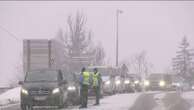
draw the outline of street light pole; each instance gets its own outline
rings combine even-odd
[[[116,11],[116,67],[118,67],[118,61],[119,59],[118,60],[119,54],[119,14],[123,13],[123,11],[118,9]]]

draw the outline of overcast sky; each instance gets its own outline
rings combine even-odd
[[[95,43],[101,42],[105,49],[106,53],[106,57],[113,66],[115,63],[115,48],[116,26],[116,9],[120,9],[124,12],[119,15],[119,57],[120,61],[129,59],[133,55],[142,51],[146,51],[150,62],[153,63],[155,72],[164,72],[166,68],[170,65],[171,59],[174,55],[183,36],[186,35],[192,47],[194,47],[194,2],[191,1],[187,2],[182,2],[178,1],[174,2],[170,1],[156,2],[151,1],[127,2],[102,2],[104,1],[97,2],[79,1],[69,2],[54,2],[50,1],[44,2],[35,2],[0,2],[0,48],[2,53],[0,55],[1,60],[0,64],[1,72],[5,74],[10,73],[14,73],[15,69],[14,65],[15,65],[20,61],[19,58],[21,50],[21,40],[16,40],[10,37],[10,36],[2,27],[12,33],[20,39],[29,38],[54,38],[59,28],[65,28],[66,24],[66,19],[68,15],[77,13],[75,11],[82,11],[87,17],[87,27],[93,31],[94,39]]]

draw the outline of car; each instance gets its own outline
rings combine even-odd
[[[166,77],[166,81],[170,82],[169,83],[169,86],[166,87],[168,87],[167,90],[172,91],[182,91],[183,87],[183,78],[182,78],[179,76],[175,74],[168,74]]]
[[[30,71],[26,73],[24,81],[20,81],[19,83],[21,86],[21,100],[20,107],[21,105],[21,110],[33,110],[34,107],[41,107],[57,108],[61,108],[65,107],[67,101],[68,95],[67,86],[67,82],[68,81],[64,80],[62,72],[60,70],[48,69],[42,69],[40,70],[36,70]]]
[[[79,83],[78,74],[69,72],[63,72],[63,76],[64,78],[67,82],[67,90],[68,96],[67,101],[68,105],[78,105],[80,102],[80,87]]]
[[[134,89],[135,86],[131,78],[130,77],[126,77],[125,77],[123,82],[122,80],[122,84],[124,85],[124,91],[122,92],[127,93],[131,93],[135,92],[135,87]]]
[[[114,77],[113,77],[109,75],[110,76],[102,76],[103,86],[102,87],[104,96],[105,95],[113,95],[115,92],[114,93],[115,85]]]
[[[139,92],[143,91],[142,90],[142,82],[141,77],[140,77],[136,74],[128,74],[128,76],[131,80],[131,85],[133,86],[134,90],[134,91]]]
[[[122,78],[118,75],[114,77],[114,81],[115,85],[114,91],[117,93],[122,93],[123,91],[124,84],[123,86],[122,82]]]
[[[171,81],[168,79],[170,78],[168,74],[156,73],[152,73],[154,74],[150,74],[146,80],[144,82],[144,86],[146,90],[153,90],[153,91],[157,90],[161,90],[165,91],[170,89],[171,87]]]
[[[134,88],[134,84],[131,78],[132,77],[125,76],[127,77],[122,77],[119,75],[118,75],[114,76],[113,80],[114,78],[113,82],[114,88],[113,89],[114,93],[131,93],[135,92]]]

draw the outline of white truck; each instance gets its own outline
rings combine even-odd
[[[24,72],[27,73],[25,72],[37,69],[43,69],[43,68],[45,69],[52,68],[54,63],[52,44],[51,40],[43,39],[32,39],[28,40],[23,40],[23,62]]]

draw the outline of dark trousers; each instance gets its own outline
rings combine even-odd
[[[96,98],[96,104],[99,104],[100,96],[100,87],[98,86],[94,86],[94,90]]]
[[[80,95],[81,106],[83,107],[87,107],[88,97],[88,85],[82,85],[80,93],[81,97]]]

